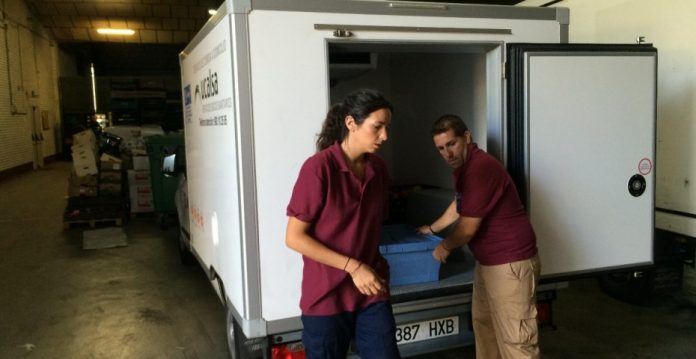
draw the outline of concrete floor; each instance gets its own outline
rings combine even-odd
[[[63,230],[62,221],[70,163],[53,163],[42,169],[0,181],[0,350],[0,358],[226,358],[224,310],[199,267],[180,266],[176,244],[176,231],[172,228],[162,231],[153,217],[131,220],[123,226],[130,245],[121,248],[82,250],[82,229]],[[696,358],[696,275],[693,269],[686,268],[684,289],[648,306],[639,306],[623,303],[605,295],[592,279],[572,281],[568,289],[559,290],[554,312],[557,330],[541,332],[543,358]],[[473,348],[462,348],[418,358],[473,358]]]
[[[129,245],[121,248],[82,250],[82,229],[63,230],[62,218],[70,163],[54,163],[43,169],[0,182],[0,289],[0,358],[223,358],[226,354],[224,309],[199,267],[183,267],[179,262],[175,229],[161,231],[154,217],[132,220],[123,227],[127,233]]]

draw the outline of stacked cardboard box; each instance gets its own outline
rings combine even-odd
[[[97,175],[93,174],[88,174],[83,176],[79,176],[75,170],[72,170],[68,182],[68,197],[90,196],[89,197],[97,196],[98,180]]]
[[[120,226],[123,215],[124,204],[123,191],[123,175],[124,167],[121,159],[104,153],[98,158],[99,149],[97,145],[97,138],[91,130],[87,130],[74,135],[72,149],[74,168],[69,179],[69,186],[68,191],[69,195],[68,204],[64,213],[64,228],[68,229],[73,225],[88,224],[93,228],[99,223],[113,223]]]
[[[130,203],[131,213],[146,213],[154,211],[149,163],[146,156],[133,156],[133,169],[127,171],[128,175],[128,179]]]
[[[86,130],[73,135],[73,144],[71,148],[73,161],[73,169],[68,180],[68,197],[91,196],[97,196],[98,182],[98,169],[96,164],[97,142],[93,131]]]
[[[118,158],[104,153],[100,158],[99,185],[99,193],[101,197],[103,195],[108,196],[120,196],[122,193],[122,161]]]
[[[92,150],[78,146],[72,146],[72,156],[74,169],[77,175],[81,177],[89,175],[96,175],[98,171],[96,163],[96,158],[94,153]]]
[[[71,148],[74,169],[78,177],[83,177],[89,175],[96,175],[98,171],[96,159],[98,147],[96,137],[92,130],[86,130],[73,135],[73,144]]]

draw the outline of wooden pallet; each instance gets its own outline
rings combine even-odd
[[[105,224],[103,223],[109,224],[113,223],[116,226],[122,226],[123,221],[122,218],[98,218],[93,219],[64,219],[63,226],[65,230],[69,229],[73,226],[82,225],[82,226],[87,225],[91,228],[95,228],[99,224]]]
[[[63,226],[66,230],[74,226],[82,225],[92,228],[105,224],[119,226],[123,226],[124,210],[123,199],[119,197],[114,197],[103,196],[99,197],[79,197],[69,198],[63,217]]]
[[[129,213],[130,219],[154,218],[156,217],[156,216],[155,212],[131,212]]]
[[[123,206],[124,202],[123,198],[119,196],[97,196],[95,197],[82,196],[78,197],[68,197],[68,207],[86,207],[119,206]]]

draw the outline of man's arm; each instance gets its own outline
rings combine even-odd
[[[441,231],[459,219],[459,215],[456,209],[456,200],[453,200],[446,210],[444,211],[442,215],[431,224],[429,225],[424,225],[418,228],[417,229],[418,233],[423,234],[433,234]]]
[[[438,261],[445,264],[446,259],[455,248],[458,248],[468,243],[473,238],[480,226],[482,218],[466,217],[461,216],[457,222],[452,232],[444,239],[440,243],[432,252],[433,257]]]

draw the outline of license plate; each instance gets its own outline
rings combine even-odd
[[[459,334],[459,320],[458,316],[453,316],[451,317],[443,318],[399,325],[396,327],[396,336],[397,344],[404,344],[437,338]]]

